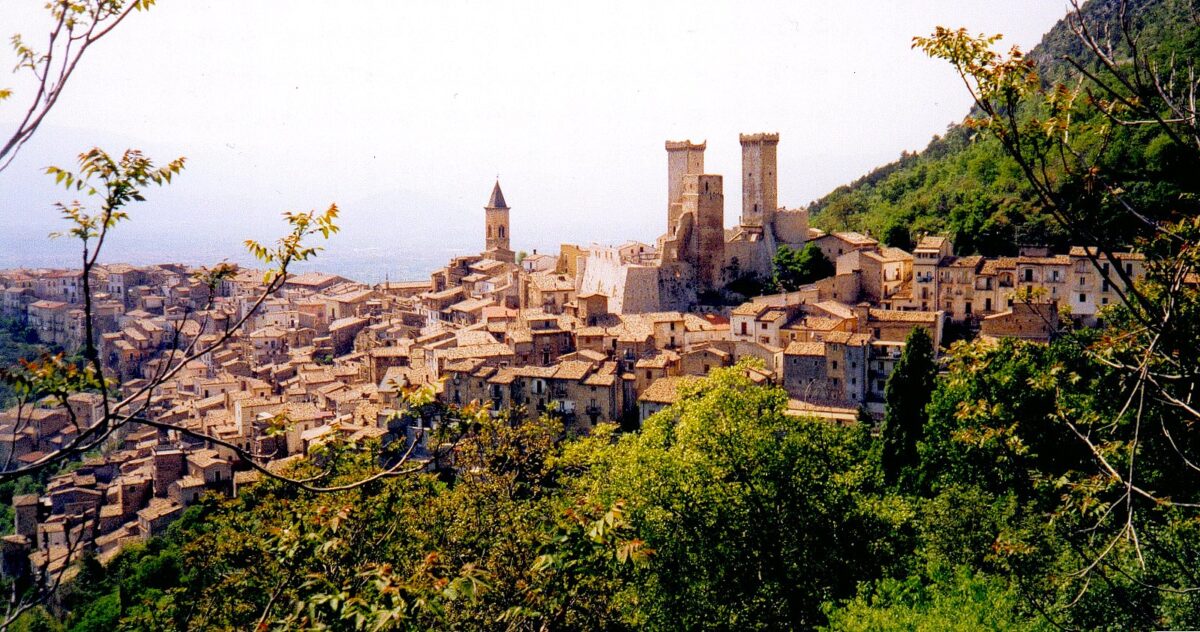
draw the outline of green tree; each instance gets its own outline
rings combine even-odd
[[[633,582],[613,597],[631,624],[648,629],[793,629],[823,624],[822,601],[852,595],[858,582],[877,575],[891,558],[892,524],[876,511],[877,471],[868,461],[869,439],[866,427],[843,428],[785,414],[787,396],[780,388],[755,385],[740,366],[712,371],[707,378],[680,389],[681,401],[648,419],[640,433],[626,436],[602,453],[588,478],[602,504],[624,498],[635,533],[655,552]]]
[[[943,573],[933,580],[916,576],[903,581],[892,579],[883,580],[844,605],[830,610],[830,622],[826,629],[847,632],[861,632],[885,630],[902,630],[920,632],[958,631],[971,632],[982,630],[1009,631],[1036,631],[1057,629],[1028,610],[1017,589],[1000,577],[980,575],[963,566],[953,573]]]
[[[773,258],[774,284],[779,291],[793,291],[806,284],[831,276],[835,273],[835,267],[813,243],[808,243],[801,249],[795,249],[785,245],[780,246]]]
[[[916,475],[915,468],[918,462],[917,445],[921,438],[926,419],[926,406],[929,402],[934,388],[937,371],[932,340],[923,328],[915,327],[909,334],[903,351],[886,383],[885,392],[886,409],[881,431],[881,463],[885,478],[890,483],[911,483]]]
[[[991,489],[1008,484],[1077,531],[1059,533],[1082,559],[1068,576],[1082,581],[1082,591],[1098,591],[1108,598],[1123,596],[1130,627],[1166,627],[1152,621],[1156,601],[1179,599],[1200,587],[1200,577],[1187,574],[1168,581],[1182,566],[1160,560],[1153,551],[1169,549],[1173,528],[1196,517],[1197,445],[1193,428],[1200,419],[1193,397],[1200,380],[1200,364],[1186,360],[1200,356],[1200,293],[1187,281],[1200,273],[1200,118],[1195,99],[1200,30],[1194,2],[1098,0],[1074,7],[1059,32],[1070,44],[1058,66],[1037,63],[1045,56],[997,50],[1000,36],[972,36],[964,29],[939,28],[928,37],[914,38],[914,47],[952,64],[976,103],[968,125],[1001,146],[1033,200],[1072,243],[1080,245],[1118,303],[1105,314],[1109,325],[1101,338],[1073,337],[1082,357],[1072,358],[1062,346],[1023,354],[1026,365],[992,357],[1008,380],[973,379],[965,385],[994,393],[959,393],[936,406],[946,411],[935,416],[959,427],[945,465]],[[1132,246],[1144,260],[1145,277],[1137,280],[1122,251]],[[1079,594],[1069,602],[1097,606],[1106,601]],[[1041,488],[1047,480],[1057,482],[1054,495]],[[1061,438],[1074,443],[1084,458],[1064,446]]]

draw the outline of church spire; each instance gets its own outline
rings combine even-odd
[[[491,194],[488,204],[486,208],[501,209],[507,209],[507,206],[497,178],[497,180]]]

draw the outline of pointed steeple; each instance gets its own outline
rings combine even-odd
[[[486,208],[503,209],[508,209],[498,181],[498,179],[495,184]]]

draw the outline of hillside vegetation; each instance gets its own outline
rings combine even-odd
[[[815,201],[810,207],[813,225],[826,230],[854,230],[868,232],[893,246],[906,247],[923,234],[950,233],[960,254],[1013,255],[1021,244],[1067,247],[1071,238],[1046,216],[1016,165],[996,138],[963,124],[954,124],[943,135],[935,137],[922,152],[903,154],[899,160],[879,168]],[[1133,197],[1151,209],[1164,209],[1177,203],[1184,192],[1168,183],[1189,178],[1178,171],[1184,166],[1159,130],[1131,128],[1117,130],[1116,141],[1103,155],[1102,166],[1117,173],[1123,181],[1134,183]],[[1174,60],[1200,59],[1200,36],[1194,0],[1141,0],[1127,3],[1126,14],[1132,16],[1131,26],[1141,50],[1165,65]],[[1058,23],[1028,55],[1035,60],[1044,83],[1075,83],[1080,75],[1064,58],[1090,63],[1078,38],[1065,21]],[[1106,34],[1118,57],[1130,51],[1117,37],[1120,21],[1119,0],[1095,0],[1084,7],[1085,18],[1096,34]]]

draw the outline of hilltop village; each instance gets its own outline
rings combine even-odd
[[[209,345],[243,316],[247,322],[219,349],[189,361],[146,395],[149,414],[282,462],[335,435],[372,439],[413,432],[394,423],[398,399],[405,390],[428,384],[445,403],[484,402],[496,410],[515,408],[530,416],[551,413],[582,434],[603,421],[629,428],[676,400],[679,383],[752,357],[751,378],[785,388],[791,413],[847,423],[883,413],[885,384],[912,328],[924,328],[939,347],[952,329],[970,336],[1049,340],[1068,316],[1078,326],[1095,325],[1103,307],[1119,301],[1083,244],[1060,254],[1032,247],[1013,257],[958,256],[946,236],[923,236],[911,252],[884,245],[867,235],[810,229],[806,210],[779,207],[777,180],[777,134],[742,135],[741,213],[734,227],[726,227],[723,176],[704,172],[705,143],[666,142],[668,180],[664,232],[654,243],[563,244],[557,254],[518,255],[510,248],[513,216],[498,181],[483,211],[483,252],[454,258],[427,279],[367,285],[327,273],[294,274],[253,313],[251,309],[265,288],[263,271],[242,268],[212,290],[183,265],[104,265],[91,281],[101,357],[125,396],[139,391],[183,359],[190,344]],[[50,480],[43,494],[15,496],[15,535],[3,538],[5,564],[28,553],[38,565],[61,564],[84,535],[105,559],[127,543],[155,535],[205,492],[232,494],[259,475],[220,444],[142,425],[131,427],[102,452]],[[41,341],[76,350],[84,343],[83,282],[78,270],[0,270],[0,312],[29,324]],[[0,411],[0,461],[8,469],[36,463],[104,414],[100,395],[80,392],[64,408],[47,401],[31,409]],[[753,297],[740,304],[721,304],[729,283],[747,275],[770,279],[776,250],[813,244],[836,266],[835,274],[787,293]],[[1130,278],[1143,275],[1140,255],[1118,256]],[[276,419],[287,419],[283,432],[269,430]]]

